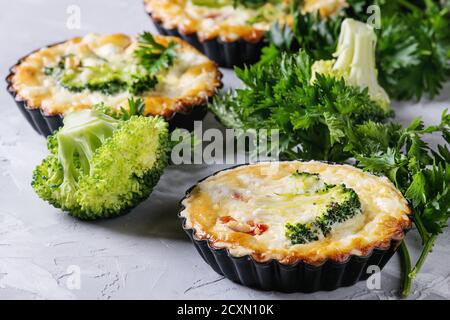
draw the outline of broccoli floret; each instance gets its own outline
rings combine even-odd
[[[69,91],[76,92],[80,92],[86,89],[94,92],[96,91],[108,95],[113,95],[125,90],[127,87],[127,82],[122,79],[124,75],[120,71],[111,69],[106,63],[95,67],[82,67],[80,66],[74,69],[65,70],[63,74],[60,75],[60,84]],[[85,74],[87,72],[90,74],[87,78]],[[85,78],[89,79],[87,81],[82,79]]]
[[[285,236],[290,240],[292,244],[302,244],[318,240],[322,236],[327,236],[331,231],[333,225],[343,222],[353,217],[361,212],[361,204],[358,196],[354,190],[343,185],[328,185],[327,183],[324,187],[316,191],[315,196],[320,195],[316,205],[322,206],[321,213],[313,221],[306,223],[298,223],[294,224],[288,223],[285,226]]]
[[[98,81],[98,82],[93,80],[87,83],[86,88],[91,91],[97,91],[102,93],[106,95],[113,95],[118,93],[122,91],[126,88],[127,84],[127,83],[119,79],[111,79],[113,80],[105,81]]]
[[[233,7],[241,6],[253,8],[256,8],[270,2],[272,3],[281,2],[278,0],[274,0],[270,1],[264,0],[192,0],[193,4],[199,6],[203,6],[211,8],[220,8],[226,6],[235,6]]]
[[[156,63],[154,60],[155,67],[151,70],[155,73],[149,73],[144,67],[143,62],[135,66],[136,70],[132,73],[128,73],[120,69],[111,67],[108,63],[103,63],[93,66],[83,66],[83,60],[72,66],[66,67],[66,60],[71,56],[63,56],[55,66],[49,67],[44,67],[43,71],[45,75],[52,76],[59,82],[62,87],[72,92],[80,92],[87,90],[94,92],[99,92],[106,95],[114,95],[126,91],[133,95],[137,96],[154,88],[158,83],[158,78],[155,74],[161,69],[169,67],[176,55],[175,51],[176,47],[175,43],[172,43],[170,48],[162,52],[167,54],[166,60],[162,59],[158,60],[159,55],[155,55]],[[143,58],[142,60],[153,66],[151,63]],[[166,47],[159,45],[163,48]]]
[[[304,179],[308,179],[310,178],[314,180],[318,180],[320,179],[320,175],[317,173],[302,172],[298,170],[291,174],[295,177]]]
[[[297,170],[297,171],[292,174],[293,177],[297,179],[300,183],[301,187],[304,192],[310,192],[315,191],[319,188],[321,187],[322,183],[320,177],[321,176],[317,173],[301,172]]]
[[[213,8],[218,8],[230,5],[232,5],[234,0],[192,0],[193,5],[202,6]]]
[[[48,139],[48,146],[51,153],[34,171],[32,185],[38,195],[56,207],[68,212],[72,215],[84,219],[92,219],[110,217],[121,214],[132,208],[148,197],[167,164],[167,155],[168,133],[167,124],[161,117],[153,117],[133,116],[127,121],[115,119],[96,110],[85,110],[68,114],[64,119],[64,126]]]
[[[315,231],[311,225],[303,224],[297,223],[299,224],[292,224],[288,223],[285,227],[286,231],[286,237],[291,240],[292,245],[293,244],[302,244],[319,240],[318,234]]]
[[[131,78],[129,85],[129,91],[132,95],[136,95],[136,96],[140,95],[149,90],[153,88],[158,84],[158,78],[152,75],[147,74],[145,75],[132,75]]]
[[[320,229],[324,236],[328,235],[332,228],[332,224],[341,223],[356,215],[361,212],[361,204],[358,196],[354,190],[350,188],[346,188],[346,186],[342,184],[343,185],[333,186],[327,185],[327,194],[331,194],[333,201],[328,205],[325,213],[316,219],[314,225],[319,229]]]
[[[346,84],[367,89],[371,98],[376,101],[383,110],[390,111],[390,99],[387,93],[379,84],[377,79],[378,73],[376,67],[375,54],[377,37],[372,27],[367,24],[348,18],[342,22],[341,30],[337,47],[337,50],[334,55],[337,59],[329,60],[320,60],[315,62],[312,67],[312,81],[316,80],[316,74],[322,74],[344,79]]]

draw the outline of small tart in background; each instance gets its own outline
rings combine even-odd
[[[292,18],[290,14],[291,0],[280,0],[262,1],[255,4],[247,4],[243,1],[236,6],[233,0],[212,1],[208,0],[144,0],[146,10],[161,34],[180,36],[196,47],[221,66],[229,68],[246,64],[251,64],[258,61],[266,32],[277,22],[281,25],[292,23]],[[347,6],[347,2],[343,0],[305,0],[301,11],[306,12],[318,12],[325,17],[331,16]]]
[[[167,29],[177,29],[184,34],[197,33],[200,42],[219,38],[223,41],[230,42],[242,39],[251,42],[259,41],[275,22],[284,24],[289,20],[290,0],[266,1],[262,4],[251,6],[239,5],[235,7],[232,0],[224,1],[222,5],[212,5],[211,2],[220,3],[221,1],[187,0],[145,0],[145,7],[147,11],[153,18],[161,23]],[[322,16],[330,16],[346,6],[346,0],[306,0],[303,5],[303,12],[312,12],[319,11]]]
[[[153,36],[156,43],[166,47],[173,45],[173,60],[171,64],[164,65],[150,76],[136,80],[136,74],[142,75],[144,68],[137,63],[135,52],[139,46],[137,38],[122,34],[101,35],[89,34],[83,37],[79,37],[38,50],[21,59],[12,69],[7,79],[9,84],[8,89],[18,102],[22,102],[28,110],[39,109],[44,116],[62,116],[73,111],[89,108],[96,104],[101,103],[116,110],[127,106],[129,97],[142,98],[145,103],[145,115],[160,115],[170,119],[175,113],[189,113],[194,108],[205,105],[221,86],[221,74],[216,64],[186,42],[176,37]],[[133,82],[133,91],[127,86]],[[154,83],[149,84],[148,79]]]

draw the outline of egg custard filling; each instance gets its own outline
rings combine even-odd
[[[227,248],[233,256],[251,255],[258,261],[276,259],[284,263],[292,263],[301,260],[316,264],[328,259],[343,261],[351,255],[365,255],[375,248],[388,248],[393,239],[403,239],[404,230],[410,227],[410,210],[407,202],[387,178],[375,176],[349,165],[336,165],[313,161],[309,162],[294,161],[275,163],[260,163],[223,171],[197,184],[183,201],[184,210],[180,214],[186,218],[185,227],[194,229],[196,239],[207,239],[212,247]]]
[[[117,110],[127,106],[128,99],[132,97],[142,98],[145,103],[145,114],[168,116],[175,112],[184,111],[189,107],[205,104],[208,98],[214,94],[221,83],[221,75],[215,63],[184,41],[174,37],[154,36],[147,32],[137,37],[132,37],[122,34],[105,35],[89,34],[81,38],[77,38],[39,50],[26,57],[13,68],[13,74],[11,79],[12,89],[16,91],[16,98],[26,101],[28,108],[40,108],[47,115],[65,114],[69,112],[89,108],[94,104],[101,103]]]
[[[284,24],[290,21],[289,15],[293,0],[168,0],[145,0],[146,8],[155,20],[160,21],[167,30],[176,28],[183,34],[197,33],[201,42],[219,37],[224,41],[230,42],[242,38],[248,41],[259,41],[274,23]],[[303,12],[312,12],[319,11],[322,16],[330,16],[346,6],[346,0],[305,0],[302,5]]]

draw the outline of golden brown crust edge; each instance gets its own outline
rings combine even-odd
[[[340,253],[329,254],[326,258],[317,259],[316,257],[300,257],[293,255],[287,256],[280,260],[274,258],[269,260],[276,260],[285,265],[292,265],[300,262],[304,262],[310,265],[320,265],[329,260],[338,263],[344,263],[349,260],[353,256],[357,256],[364,257],[370,255],[370,253],[376,249],[387,250],[391,247],[391,245],[399,246],[403,240],[407,231],[411,229],[412,225],[412,221],[410,219],[408,222],[402,221],[397,221],[395,228],[397,229],[390,238],[365,246],[355,246],[354,249],[359,251],[362,254]],[[224,248],[214,245],[219,241],[197,231],[195,227],[191,228],[186,228],[182,226],[186,229],[192,229],[194,238],[197,240],[207,240],[210,247],[215,250],[221,250]],[[250,255],[256,262],[265,263],[268,261],[264,257],[263,253],[257,252]],[[225,248],[230,256],[233,256],[227,247]],[[412,211],[407,214],[411,217]]]
[[[189,114],[194,108],[206,105],[211,97],[212,98],[223,86],[222,79],[223,75],[220,71],[218,65],[213,61],[209,59],[202,66],[205,70],[214,73],[213,82],[209,88],[199,92],[195,95],[182,97],[172,101],[174,108],[167,108],[158,113],[154,113],[147,111],[151,107],[152,97],[144,99],[146,106],[146,115],[160,115],[169,119],[173,117],[178,113],[185,114]],[[16,85],[15,78],[17,71],[21,65],[27,58],[43,49],[48,49],[79,38],[79,36],[68,40],[62,41],[34,50],[21,58],[9,69],[9,73],[6,77],[5,80],[7,84],[7,90],[13,97],[16,102],[20,102],[24,104],[25,108],[30,109],[39,109],[44,116],[63,116],[63,112],[45,112],[41,107],[41,105],[34,103],[29,99],[22,97]],[[169,40],[173,40],[189,50],[195,51],[198,54],[203,56],[205,55],[185,41],[176,37],[155,35],[155,38],[161,38]]]
[[[16,102],[23,102],[28,109],[38,109],[37,107],[33,107],[26,99],[21,97],[15,85],[14,77],[15,77],[17,69],[29,56],[37,52],[42,49],[49,48],[62,44],[67,41],[61,41],[56,43],[48,45],[44,47],[34,50],[22,57],[18,59],[14,65],[9,68],[9,74],[6,76],[5,80],[7,84],[6,90],[13,96]]]
[[[219,66],[212,60],[208,59],[208,62],[203,65],[203,68],[208,72],[214,72],[213,82],[211,86],[207,89],[200,92],[196,95],[183,97],[176,100],[174,109],[167,109],[162,112],[161,115],[167,118],[173,117],[176,113],[187,114],[191,112],[193,108],[206,105],[210,99],[216,94],[219,89],[223,87],[222,79],[223,75],[220,71]],[[166,36],[165,38],[170,39],[176,41],[183,46],[188,47],[192,50],[199,54],[204,55],[202,53],[185,41],[177,37]]]
[[[412,211],[409,202],[405,213],[409,219],[407,220],[390,220],[390,226],[393,230],[390,237],[365,245],[360,243],[354,244],[353,249],[358,251],[358,254],[349,252],[343,253],[337,252],[327,253],[326,257],[320,256],[298,256],[294,254],[286,255],[281,259],[275,258],[266,259],[264,252],[254,252],[244,255],[249,257],[258,263],[267,263],[274,259],[284,265],[292,265],[303,262],[313,266],[321,265],[328,261],[339,263],[346,263],[352,256],[361,257],[365,257],[370,255],[375,250],[381,250],[386,251],[390,249],[396,250],[405,237],[406,232],[410,230],[412,226]],[[238,168],[246,165],[239,165],[231,168],[219,171],[197,182],[192,188],[188,190],[185,196],[181,201],[180,217],[182,218],[184,231],[191,230],[194,240],[199,241],[207,241],[209,247],[213,250],[226,250],[228,255],[236,258],[241,257],[232,254],[228,248],[221,245],[216,245],[220,240],[213,237],[203,231],[197,230],[195,226],[185,226],[188,218],[181,215],[181,212],[188,209],[183,202],[190,197],[197,187],[199,183],[222,172]],[[323,161],[317,161],[327,164],[336,164]]]

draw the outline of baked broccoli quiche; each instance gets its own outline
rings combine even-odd
[[[243,166],[220,172],[202,181],[190,190],[182,202],[183,208],[180,214],[184,221],[184,228],[191,231],[193,240],[208,261],[219,272],[238,282],[264,288],[284,290],[281,283],[269,283],[263,281],[257,273],[262,266],[274,268],[273,281],[278,275],[280,266],[292,269],[309,267],[316,271],[321,268],[332,278],[333,272],[327,269],[331,265],[339,265],[339,273],[331,280],[332,288],[353,283],[364,276],[364,268],[371,264],[382,267],[404,237],[404,232],[411,227],[410,216],[411,212],[407,202],[402,195],[387,178],[375,176],[349,165],[329,164],[315,161],[307,162],[294,161],[290,162],[262,163]],[[303,285],[308,281],[296,278],[294,285],[288,281],[288,286],[294,286],[294,290],[308,290]],[[330,283],[323,283],[320,277],[312,291],[326,289]],[[244,267],[240,266],[237,261],[249,263]],[[354,266],[355,260],[366,262]],[[225,266],[234,266],[232,272]],[[208,255],[216,257],[208,260]],[[278,266],[278,271],[274,265],[274,260]],[[206,242],[202,248],[201,241]]]
[[[290,21],[290,13],[292,0],[196,0],[145,0],[145,8],[162,34],[180,35],[198,48],[202,49],[208,56],[225,67],[255,62],[259,57],[264,35],[274,23],[284,24]],[[330,16],[346,6],[346,0],[305,0],[302,5],[302,11],[307,12],[319,11],[322,16]]]
[[[89,108],[100,103],[110,107],[114,110],[127,109],[129,98],[140,98],[145,102],[144,115],[160,115],[170,120],[176,113],[187,114],[206,104],[208,100],[221,85],[221,74],[216,64],[183,40],[175,37],[153,36],[147,31],[137,37],[132,37],[122,34],[101,35],[91,34],[38,50],[22,59],[12,68],[7,80],[9,84],[8,89],[15,97],[16,101],[23,102],[27,110],[39,110],[44,117],[63,116],[73,111]],[[44,130],[34,112],[31,117],[36,127]]]

